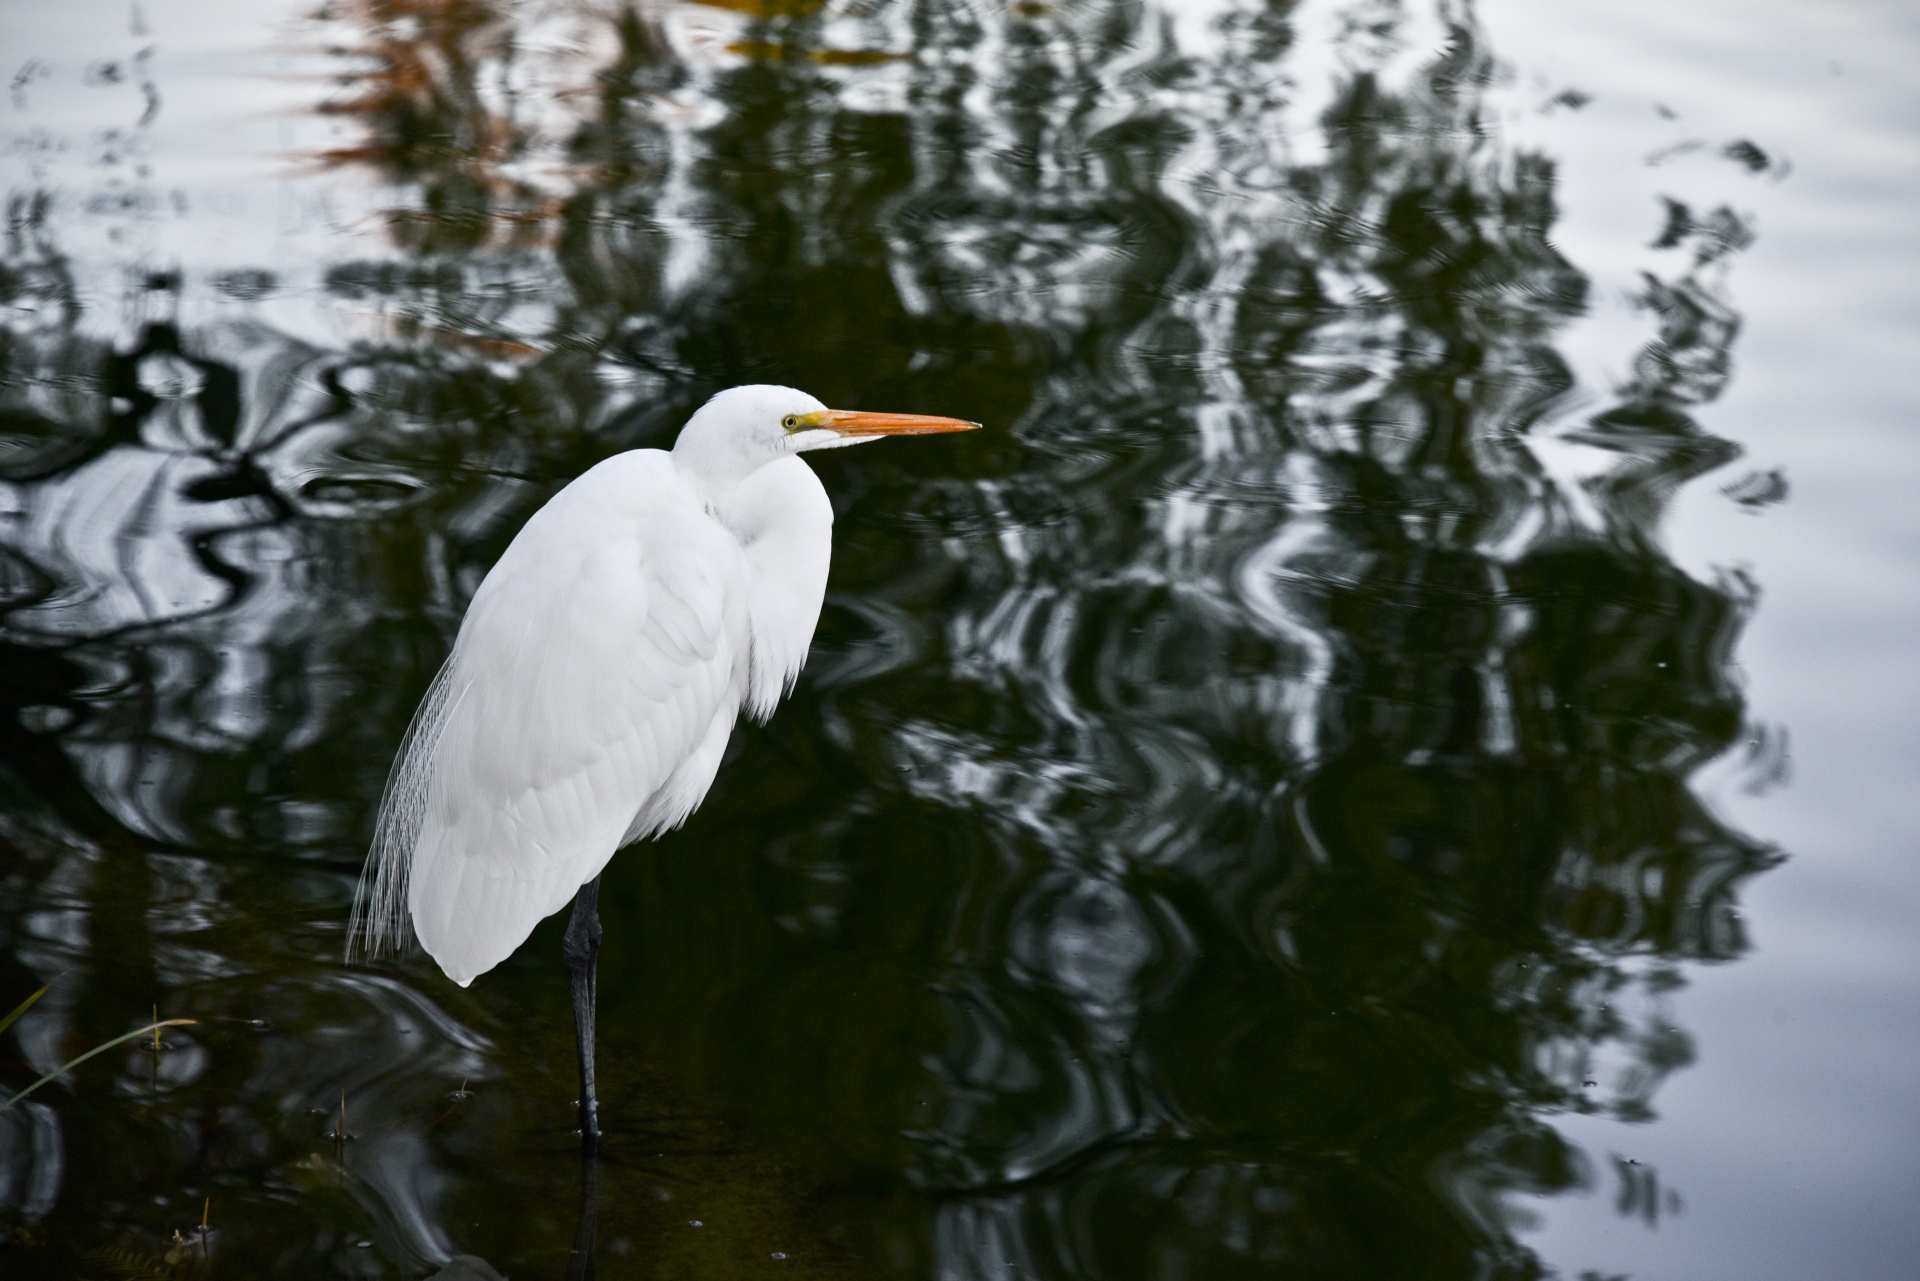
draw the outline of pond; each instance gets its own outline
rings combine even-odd
[[[153,1020],[191,1020],[110,1048],[0,1112],[0,1269],[7,1277],[1322,1278],[1911,1277],[1920,1262],[1920,874],[1911,779],[1920,759],[1920,445],[1915,442],[1920,111],[1909,89],[1920,24],[1891,4],[1806,7],[1360,0],[607,0],[77,0],[7,13],[0,347],[0,1012],[51,985],[0,1037],[6,1095]],[[620,853],[604,877],[600,1012],[603,1153],[581,1165],[559,917],[465,990],[421,956],[347,964],[346,921],[390,762],[478,582],[531,512],[592,463],[667,443],[707,395],[747,382],[792,383],[837,406],[964,416],[985,431],[813,456],[838,522],[826,607],[800,684],[767,725],[737,729],[712,794],[685,828]]]

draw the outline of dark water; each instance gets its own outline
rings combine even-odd
[[[0,1048],[9,1090],[158,1014],[197,1022],[99,1057],[0,1118],[0,1267],[9,1277],[422,1276],[466,1253],[513,1277],[603,1276],[1532,1278],[1549,1271],[1517,1202],[1601,1192],[1635,1225],[1681,1209],[1659,1172],[1563,1137],[1578,1113],[1645,1121],[1700,1051],[1675,1001],[1708,963],[1741,963],[1751,944],[1742,902],[1792,851],[1736,827],[1692,782],[1711,761],[1779,772],[1785,743],[1749,713],[1735,658],[1762,583],[1678,565],[1660,523],[1700,476],[1757,510],[1785,492],[1701,418],[1732,377],[1749,210],[1671,200],[1636,258],[1639,347],[1616,380],[1583,383],[1561,337],[1598,303],[1590,271],[1558,249],[1559,158],[1502,132],[1499,42],[1470,11],[1336,5],[1308,25],[1286,4],[875,2],[606,11],[481,0],[364,0],[243,34],[307,60],[275,87],[300,137],[248,161],[326,217],[167,184],[143,142],[191,92],[137,52],[166,16],[116,11],[16,83],[0,337],[0,1008],[61,975]],[[601,1016],[607,1147],[584,1221],[557,921],[466,992],[421,960],[368,969],[341,963],[349,901],[390,757],[479,577],[546,496],[612,451],[662,444],[713,390],[750,380],[799,384],[833,405],[964,415],[989,431],[815,457],[840,516],[829,599],[804,679],[769,727],[740,729],[712,796],[685,830],[622,854],[606,877]],[[120,95],[74,186],[30,96],[63,75]],[[143,235],[198,219],[216,228],[276,224],[292,239],[155,248]],[[1741,182],[1779,177],[1780,158],[1747,139],[1712,138],[1699,159]],[[1542,462],[1546,435],[1603,460],[1575,482]]]

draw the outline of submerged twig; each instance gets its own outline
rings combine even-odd
[[[431,1122],[427,1125],[426,1129],[429,1133],[450,1118],[468,1098],[472,1097],[472,1092],[468,1090],[468,1080],[463,1078],[460,1088],[448,1096],[451,1101],[451,1105]]]
[[[346,1142],[359,1137],[347,1130],[347,1114],[344,1088],[341,1089],[336,1125],[334,1131],[328,1136],[339,1149]]]

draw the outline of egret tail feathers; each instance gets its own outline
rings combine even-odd
[[[455,661],[450,655],[432,681],[405,734],[383,794],[372,845],[356,889],[349,927],[346,955],[349,961],[403,953],[416,941],[409,906],[409,888],[413,859],[427,804],[434,755],[450,709],[451,674]]]

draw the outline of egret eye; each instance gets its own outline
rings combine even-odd
[[[788,414],[782,420],[782,425],[786,430],[791,431],[797,430],[800,426],[800,420],[798,415]]]

